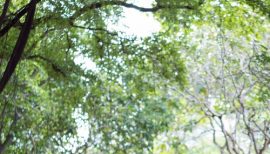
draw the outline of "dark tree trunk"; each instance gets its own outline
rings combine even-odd
[[[36,0],[32,0],[29,4],[28,12],[26,17],[25,22],[22,29],[20,33],[12,54],[10,58],[6,68],[2,77],[0,81],[0,92],[1,94],[5,87],[12,75],[18,63],[21,58],[23,52],[28,39],[33,21],[34,15],[35,14]]]

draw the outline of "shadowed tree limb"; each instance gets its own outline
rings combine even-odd
[[[9,5],[11,0],[6,0],[3,7],[2,13],[0,17],[0,27],[1,29],[2,25],[7,13]]]
[[[26,17],[25,22],[19,36],[13,51],[3,75],[0,81],[0,93],[3,91],[7,83],[11,77],[11,76],[15,70],[16,67],[20,59],[23,52],[29,36],[31,27],[33,20],[35,12],[36,2],[38,0],[32,0],[29,4],[29,9]]]
[[[33,6],[34,6],[39,2],[42,0],[32,0],[30,3],[23,7],[22,7],[11,21],[7,23],[7,25],[0,30],[0,37],[4,36],[21,18],[33,8]]]

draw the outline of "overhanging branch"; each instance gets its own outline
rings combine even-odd
[[[121,6],[123,7],[135,9],[142,12],[153,12],[153,13],[158,11],[162,9],[181,9],[192,10],[196,9],[192,6],[186,5],[157,5],[153,7],[149,8],[138,6],[134,4],[121,1],[105,1],[103,2],[98,2],[92,3],[89,5],[85,6],[76,12],[71,16],[71,19],[74,19],[78,17],[85,12],[89,10],[96,9],[108,6]]]

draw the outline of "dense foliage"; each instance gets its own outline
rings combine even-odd
[[[252,153],[261,154],[269,152],[270,138],[270,101],[270,55],[269,51],[270,31],[270,0],[154,0],[151,7],[137,5],[137,1],[121,0],[0,0],[2,8],[0,19],[0,68],[2,76],[0,83],[0,153],[148,153],[161,153],[165,154],[184,153]],[[124,8],[133,9],[143,13],[153,14],[162,27],[160,31],[147,37],[130,36],[123,32],[114,30],[111,25],[116,25],[123,16]]]

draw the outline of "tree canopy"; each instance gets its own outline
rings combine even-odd
[[[245,154],[252,153],[261,154],[269,152],[270,138],[270,84],[270,44],[270,0],[154,0],[151,7],[138,5],[136,0],[0,0],[1,9],[0,26],[0,153],[115,153],[119,154],[142,153],[182,154],[187,153],[216,153]],[[145,37],[129,35],[122,31],[113,29],[111,25],[117,25],[124,15],[124,9],[133,9],[140,12],[151,14],[161,25],[160,31]]]

